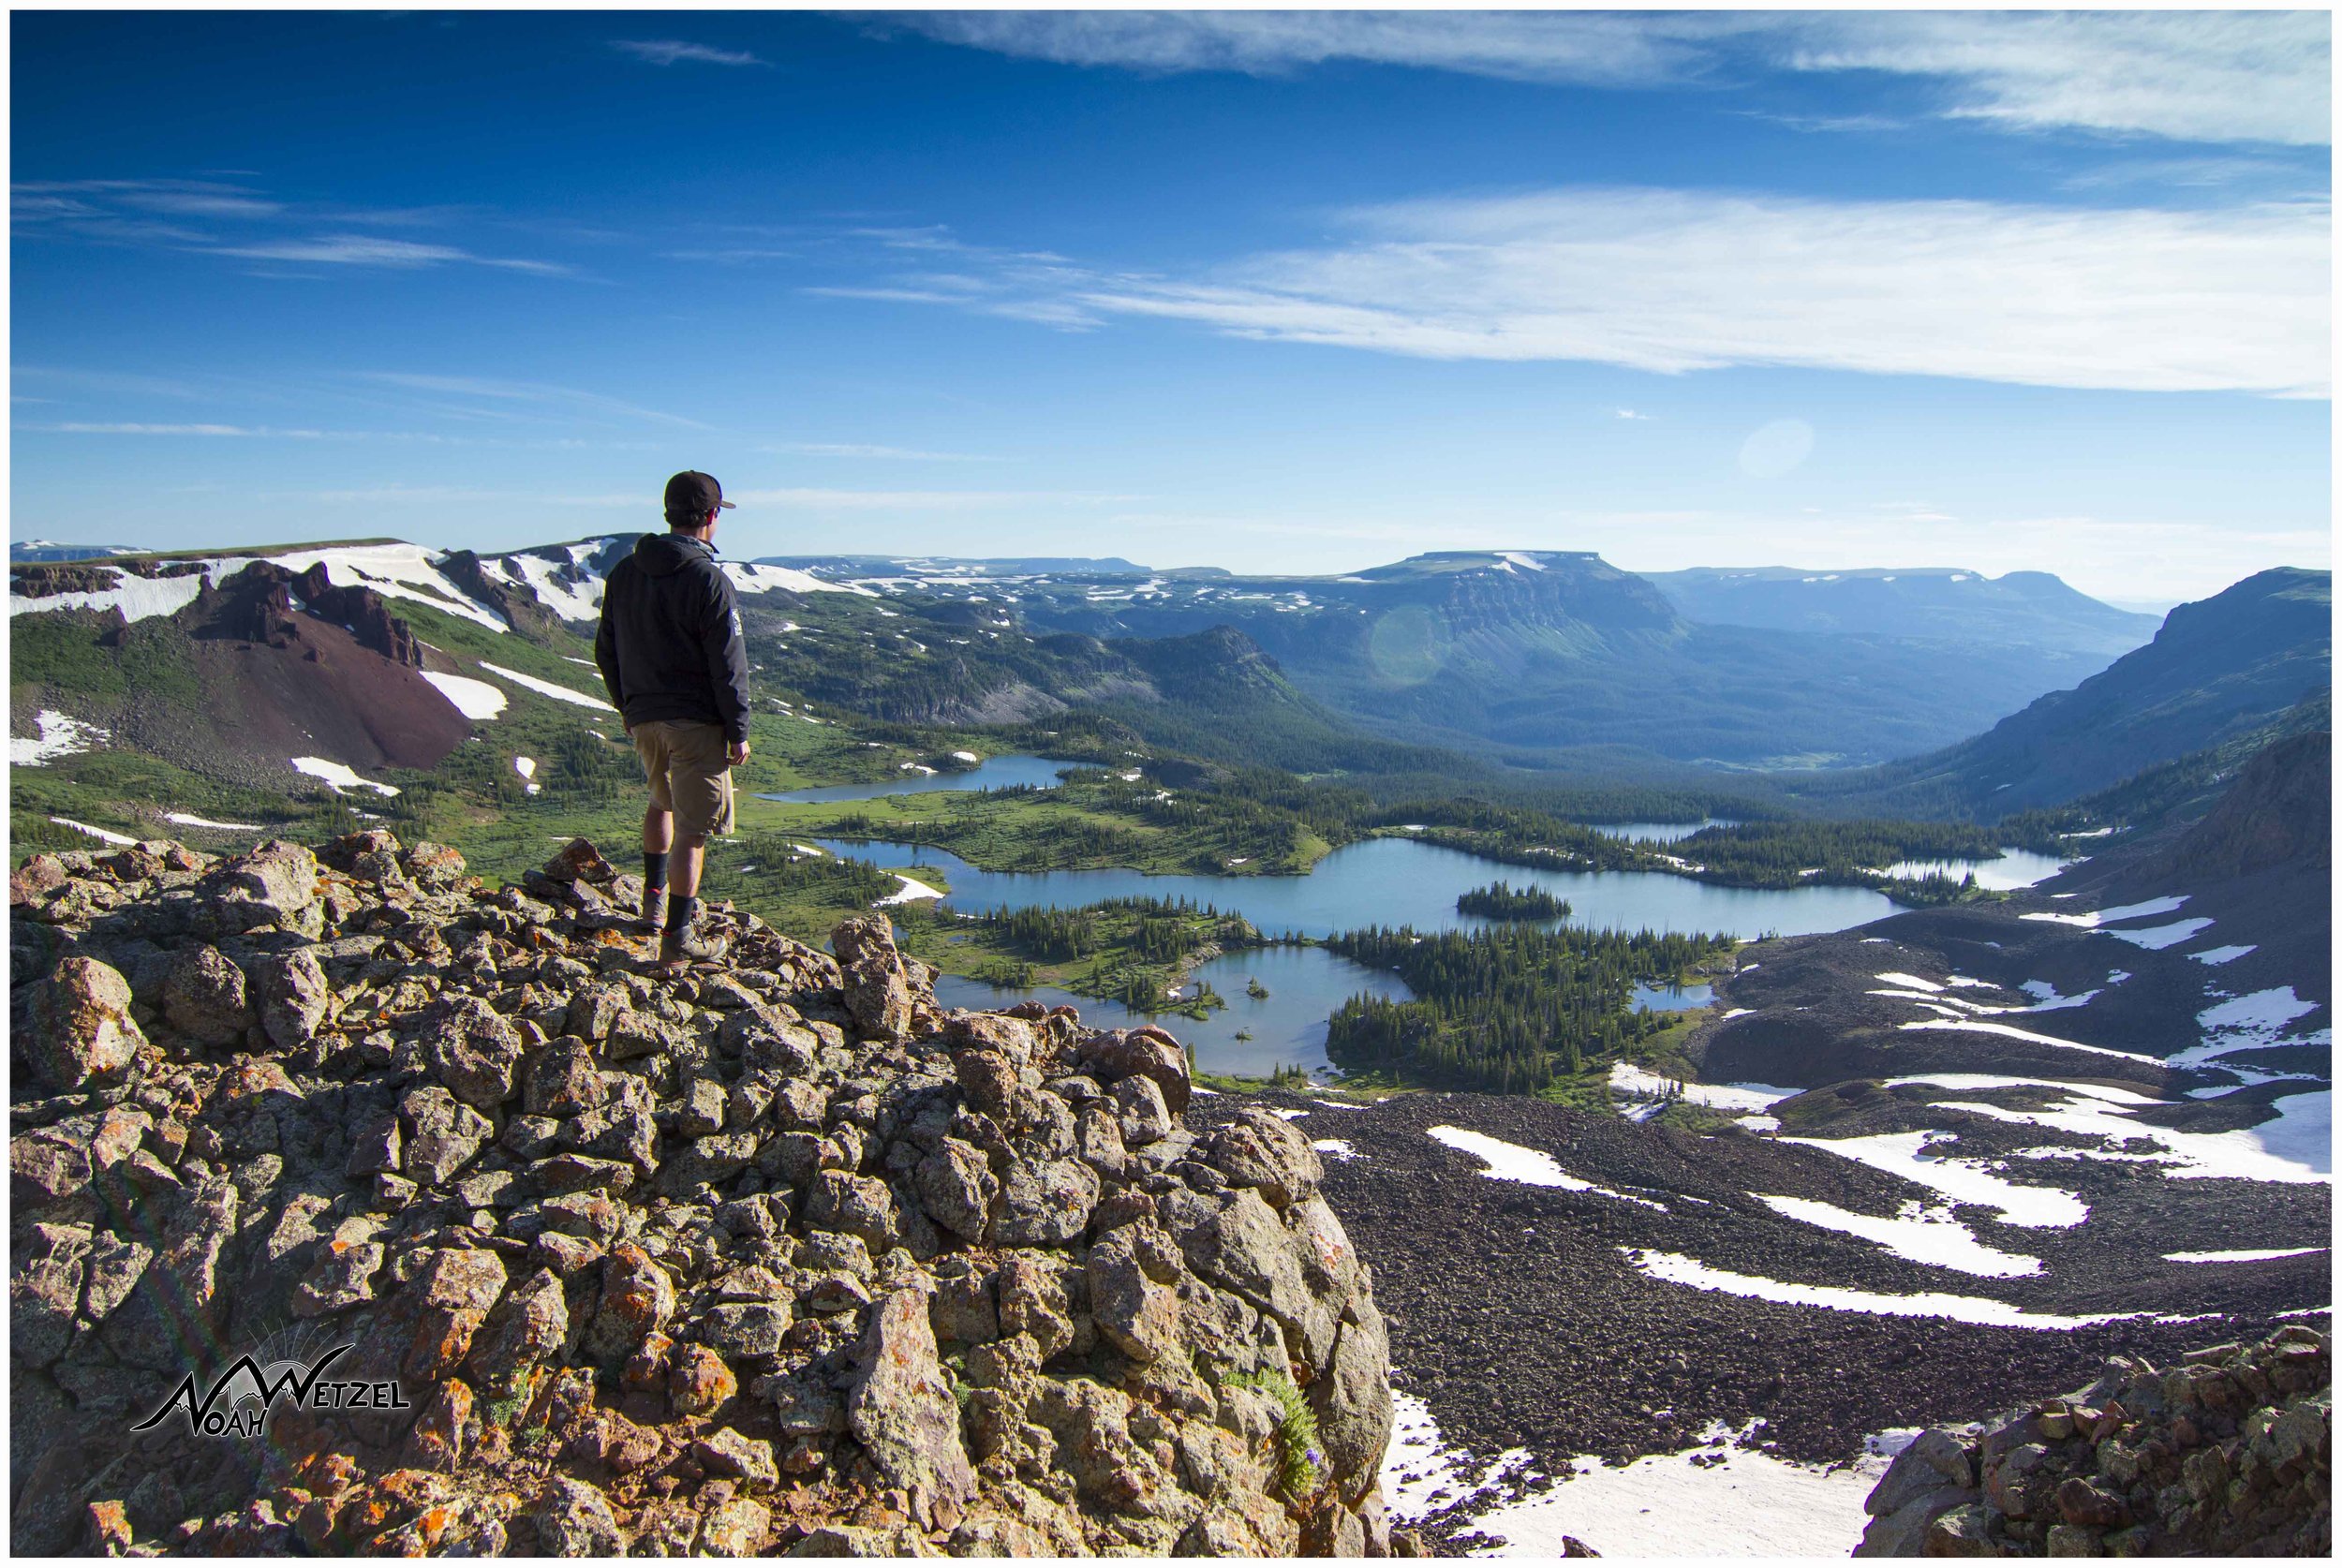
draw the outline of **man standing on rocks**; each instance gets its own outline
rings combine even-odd
[[[645,865],[644,927],[660,932],[660,961],[671,964],[711,954],[691,934],[707,839],[734,830],[730,768],[743,764],[749,754],[748,664],[734,587],[716,560],[715,536],[720,510],[732,509],[715,478],[688,470],[670,479],[663,496],[668,533],[645,536],[607,576],[595,650],[597,665],[644,766],[651,795],[641,833]]]

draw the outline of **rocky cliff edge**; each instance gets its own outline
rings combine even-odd
[[[947,1011],[876,915],[847,922],[823,954],[719,905],[709,917],[723,957],[661,972],[621,915],[640,890],[582,840],[513,887],[484,888],[452,850],[376,832],[218,860],[170,843],[34,858],[11,879],[12,1544],[18,1551],[863,1554],[1386,1553],[1377,1471],[1392,1423],[1385,1324],[1304,1137],[1260,1110],[1202,1136],[1183,1127],[1189,1066],[1167,1034],[1086,1028],[1073,1010]]]

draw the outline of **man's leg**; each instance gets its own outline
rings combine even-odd
[[[671,872],[670,851],[673,841],[673,813],[667,809],[655,805],[646,808],[643,821],[642,836],[645,890],[641,915],[645,925],[654,932],[663,929],[668,905]]]
[[[731,831],[732,806],[721,729],[712,725],[693,726],[677,746],[674,770],[670,778],[675,813],[673,849],[669,859],[670,895],[660,951],[662,961],[703,958],[711,954],[691,934],[709,837],[718,832]]]
[[[696,897],[704,867],[706,839],[703,836],[686,835],[678,839],[669,861],[669,883],[672,895],[678,900]]]

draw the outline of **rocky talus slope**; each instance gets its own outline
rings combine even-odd
[[[2329,1556],[2331,1552],[2331,1364],[2327,1338],[2306,1326],[2287,1326],[2255,1346],[2230,1343],[2190,1353],[2166,1369],[2136,1357],[2113,1357],[2105,1375],[2076,1394],[2040,1402],[1968,1427],[1926,1429],[1899,1456],[1866,1502],[1873,1518],[1856,1556]]]
[[[368,832],[312,851],[280,841],[220,861],[172,844],[34,858],[11,879],[11,1543],[18,1551],[860,1554],[1388,1552],[1377,1472],[1392,1423],[1385,1324],[1304,1136],[1258,1109],[1192,1132],[1184,1053],[1160,1031],[1088,1029],[1072,1010],[946,1011],[875,915],[841,925],[825,954],[719,906],[709,918],[724,956],[667,973],[617,913],[640,891],[581,840],[519,885],[487,890],[450,850]],[[266,1408],[264,1438],[197,1433],[181,1407],[138,1433],[192,1373],[192,1403],[247,1355],[214,1410]],[[324,1379],[398,1390],[393,1409],[255,1391],[346,1346]]]

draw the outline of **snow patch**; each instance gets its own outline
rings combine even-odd
[[[897,893],[879,899],[874,907],[884,907],[930,898],[940,899],[945,895],[943,892],[900,873],[895,873],[900,885]]]
[[[1947,1209],[1926,1209],[1916,1204],[1906,1204],[1898,1218],[1884,1218],[1857,1214],[1822,1202],[1794,1197],[1751,1193],[1761,1203],[1792,1220],[1874,1241],[1898,1257],[1986,1278],[2014,1278],[2039,1274],[2043,1267],[2038,1258],[1999,1250],[1980,1242],[1969,1227],[1954,1219]]]
[[[607,701],[482,660],[480,667],[495,674],[544,696],[591,709],[611,713],[617,712]]]
[[[1997,1300],[1942,1293],[1884,1294],[1840,1287],[1791,1283],[1714,1268],[1686,1256],[1653,1250],[1621,1248],[1634,1266],[1648,1277],[1697,1289],[1786,1303],[1877,1315],[1946,1319],[1977,1324],[2042,1330],[2064,1330],[2143,1315],[2136,1313],[2114,1313],[2077,1316],[2032,1312]]]
[[[1427,1134],[1434,1140],[1479,1159],[1489,1167],[1482,1174],[1485,1177],[1576,1191],[1589,1191],[1666,1212],[1666,1205],[1607,1189],[1565,1173],[1550,1155],[1462,1129],[1443,1125],[1427,1129]]]
[[[401,791],[395,787],[364,779],[345,764],[317,757],[301,757],[289,759],[289,765],[299,772],[319,779],[339,792],[354,788],[371,789],[385,796],[395,796]]]
[[[2022,919],[2049,922],[2086,928],[2096,928],[2106,923],[2175,911],[2186,902],[2189,895],[2180,895],[2159,897],[2134,904],[2087,913],[2037,912],[2024,914]]]
[[[2325,1247],[2286,1249],[2184,1251],[2162,1254],[2166,1261],[2186,1264],[2206,1264],[2268,1261],[2328,1251]]]
[[[2163,1059],[2153,1056],[2086,1044],[2037,1033],[2012,1026],[1965,1018],[1940,1018],[1906,1022],[1898,1027],[1905,1030],[1946,1029],[1996,1034],[2030,1043],[2162,1066]]]
[[[496,717],[508,705],[507,694],[492,684],[468,677],[424,671],[421,674],[468,719],[481,720]]]
[[[1633,1064],[1619,1061],[1612,1066],[1608,1084],[1615,1098],[1636,1102],[1672,1098],[1726,1110],[1762,1112],[1778,1101],[1804,1092],[1796,1088],[1756,1084],[1738,1085],[1713,1085],[1683,1082],[1668,1078]]]
[[[2246,955],[2257,950],[2256,944],[2223,946],[2185,955],[2210,966],[2223,965]]]
[[[41,766],[52,760],[87,751],[111,740],[110,732],[52,710],[42,710],[35,717],[39,734],[36,737],[9,737],[9,760],[11,766]]]
[[[1701,1433],[1700,1445],[1613,1467],[1590,1455],[1575,1458],[1561,1480],[1471,1520],[1472,1527],[1506,1542],[1483,1555],[1559,1558],[1566,1534],[1610,1557],[1846,1556],[1869,1522],[1862,1504],[1890,1462],[1890,1451],[1875,1450],[1851,1468],[1794,1464],[1752,1447],[1754,1425],[1738,1432],[1717,1422]],[[1445,1442],[1426,1404],[1412,1394],[1394,1392],[1394,1435],[1385,1457],[1380,1487],[1395,1521],[1411,1525],[1491,1482],[1528,1471],[1527,1452],[1515,1449],[1484,1465]]]
[[[1348,1141],[1336,1138],[1313,1140],[1311,1146],[1313,1149],[1344,1161],[1354,1161],[1362,1158]]]
[[[1784,1138],[1779,1141],[1816,1148],[1901,1177],[1941,1193],[1954,1203],[1976,1204],[1995,1208],[2004,1223],[2029,1228],[2066,1229],[2082,1223],[2088,1216],[2088,1206],[2074,1193],[2057,1189],[2014,1183],[1987,1170],[1979,1163],[1928,1153],[1929,1146],[1952,1135],[1939,1131],[1920,1131],[1842,1139]]]
[[[139,840],[70,819],[52,815],[48,820],[52,823],[68,828],[111,844],[126,847],[135,845]]]
[[[2197,917],[2162,926],[2140,929],[2110,930],[2101,933],[2150,950],[2159,950],[2171,947],[2192,938],[2215,923],[2210,918]]]

